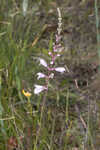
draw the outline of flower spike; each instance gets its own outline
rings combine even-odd
[[[58,14],[58,24],[57,33],[55,35],[55,41],[52,46],[53,46],[52,52],[50,49],[48,52],[50,59],[49,63],[47,65],[47,63],[44,59],[40,58],[39,59],[40,65],[44,66],[47,70],[47,75],[43,74],[45,73],[38,72],[37,75],[37,79],[39,80],[40,78],[44,78],[45,80],[45,85],[35,85],[34,92],[34,94],[38,94],[37,95],[41,93],[42,91],[47,90],[48,90],[49,83],[50,79],[53,79],[55,74],[54,75],[54,71],[61,72],[59,73],[63,73],[65,72],[65,68],[63,67],[58,67],[54,66],[57,64],[55,62],[57,58],[61,56],[61,54],[64,49],[64,47],[63,47],[61,42],[62,36],[61,37],[62,25],[62,21],[61,12],[59,8],[57,8]]]

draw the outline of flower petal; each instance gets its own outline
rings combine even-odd
[[[47,87],[39,85],[35,85],[34,94],[38,94],[44,90],[47,90]]]
[[[45,67],[47,67],[47,64],[45,60],[41,58],[39,58],[40,64],[44,66]]]
[[[32,94],[29,92],[25,92],[23,88],[22,93],[25,95],[23,96],[30,97]]]
[[[62,73],[65,72],[65,68],[63,67],[58,67],[56,68],[55,69],[55,70]]]
[[[38,75],[37,79],[39,80],[41,78],[45,78],[46,76],[46,75],[40,72],[36,74]]]

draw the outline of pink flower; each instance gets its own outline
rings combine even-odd
[[[45,78],[46,76],[46,75],[40,72],[36,74],[38,75],[37,79],[39,80],[41,78]]]
[[[39,58],[40,64],[44,66],[45,67],[47,67],[48,66],[45,60],[41,58]]]
[[[38,94],[37,95],[44,90],[47,90],[47,87],[45,86],[37,85],[33,85],[35,86],[34,93],[34,94]]]
[[[55,71],[62,73],[65,72],[65,68],[63,67],[58,67],[54,69],[56,70]]]

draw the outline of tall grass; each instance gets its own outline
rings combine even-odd
[[[98,51],[99,63],[100,61],[100,33],[99,29],[100,21],[98,8],[99,4],[98,6],[99,3],[98,0],[95,0],[95,13],[96,19],[96,23],[97,37],[97,47]]]

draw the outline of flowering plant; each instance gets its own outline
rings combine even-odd
[[[42,58],[38,58],[38,59],[40,63],[40,65],[44,66],[47,69],[48,75],[44,74],[45,73],[39,72],[37,74],[37,79],[39,80],[41,78],[45,78],[46,83],[44,84],[46,85],[39,85],[35,84],[34,87],[35,87],[34,92],[34,94],[38,94],[43,91],[46,90],[48,90],[48,86],[49,80],[53,78],[55,74],[53,73],[56,71],[62,73],[66,72],[65,71],[65,68],[63,67],[55,67],[55,62],[57,57],[60,57],[62,52],[64,49],[64,48],[61,44],[61,40],[62,36],[61,38],[62,24],[62,20],[61,13],[59,8],[57,8],[58,14],[58,23],[57,34],[55,36],[55,43],[53,43],[53,47],[52,51],[48,51],[48,54],[50,58],[50,62],[48,63]]]

